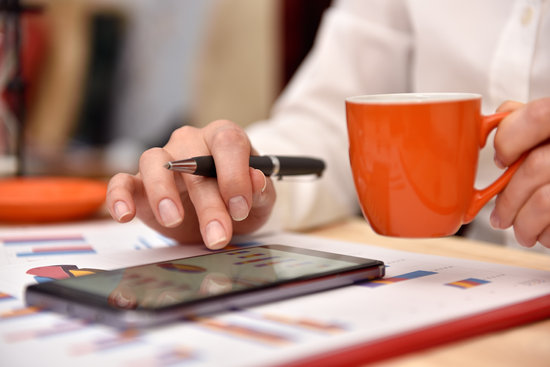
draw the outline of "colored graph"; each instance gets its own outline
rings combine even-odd
[[[271,256],[269,252],[262,252],[257,249],[247,249],[246,246],[252,246],[257,245],[259,243],[251,242],[249,243],[228,246],[228,249],[232,249],[234,251],[227,252],[226,255],[233,256],[236,258],[234,265],[245,265],[252,264],[256,267],[260,267],[271,266],[283,263],[285,263],[285,267],[289,268],[296,267],[301,267],[313,264],[312,261],[289,258],[283,258],[279,256]],[[330,264],[319,264],[318,268],[328,267]]]
[[[237,265],[243,265],[252,264],[256,267],[273,266],[271,265],[279,264],[283,262],[294,261],[293,259],[282,259],[278,256],[270,256],[266,253],[253,251],[246,249],[242,249],[234,251],[228,252],[227,255],[234,256],[237,260],[232,264]]]
[[[195,274],[202,273],[207,271],[208,270],[203,267],[197,266],[196,265],[184,264],[168,262],[167,263],[163,263],[156,265],[159,267],[166,270],[170,271],[174,271],[178,272]]]
[[[24,307],[10,310],[6,311],[0,312],[0,321],[3,320],[16,318],[33,315],[37,314],[41,310],[37,307],[32,306],[30,307]]]
[[[37,247],[33,247],[30,251],[24,252],[17,252],[16,255],[18,257],[31,257],[35,256],[58,255],[83,254],[97,253],[96,252],[91,245],[85,245],[81,246],[72,246],[42,247],[44,248]]]
[[[240,259],[254,258],[260,256],[265,256],[265,254],[261,253],[249,253],[252,251],[248,251],[248,250],[246,251],[239,251],[231,253],[228,254],[231,255],[238,255],[240,256],[236,256]]]
[[[256,246],[260,245],[260,242],[254,241],[249,241],[251,242],[246,242],[230,244],[225,247],[222,251],[231,250],[237,250],[252,246]],[[243,250],[246,251],[248,250]]]
[[[232,256],[236,255],[247,254],[251,252],[250,250],[237,250],[235,251],[227,252],[226,255]],[[235,248],[234,245],[233,248]],[[230,244],[229,246],[231,246]]]
[[[133,244],[132,248],[135,250],[150,249],[160,247],[168,247],[175,246],[176,242],[169,238],[159,234],[155,233],[154,237],[138,236],[135,243]]]
[[[38,339],[53,336],[58,336],[84,329],[89,325],[84,321],[69,321],[65,322],[57,323],[53,325],[40,328],[21,330],[7,333],[4,337],[5,340],[10,343],[22,342],[22,341]]]
[[[474,278],[468,278],[466,279],[465,279],[449,283],[446,283],[445,285],[454,287],[462,289],[467,289],[481,285],[485,284],[490,283],[490,281]]]
[[[252,264],[256,267],[260,267],[271,266],[279,264],[286,263],[285,266],[289,268],[295,267],[299,267],[309,265],[313,263],[311,261],[294,259],[292,258],[283,258],[279,256],[270,256],[268,253],[256,252],[249,250],[240,250],[227,253],[227,255],[234,256],[237,260],[232,264],[237,265],[245,265]],[[325,264],[320,264],[319,267],[321,268],[327,265]]]
[[[114,335],[112,335],[72,346],[70,352],[73,355],[82,355],[91,354],[114,349],[141,341],[138,330],[134,329],[128,329]]]
[[[270,260],[274,260],[280,257],[276,256],[267,256],[268,257],[264,257],[254,258],[246,260],[235,262],[234,265],[242,265],[260,262]],[[264,254],[254,254],[260,256],[265,256]]]
[[[292,341],[290,337],[281,333],[276,333],[271,331],[261,330],[258,328],[254,328],[250,326],[240,325],[233,323],[225,322],[217,319],[207,318],[197,318],[196,321],[202,326],[208,329],[226,334],[232,336],[272,345],[283,345],[291,343]]]
[[[283,315],[269,314],[264,314],[263,319],[277,323],[309,330],[317,332],[332,334],[340,333],[345,331],[346,329],[343,325],[335,323],[329,322],[320,321],[309,318],[289,317]]]
[[[437,272],[429,271],[419,270],[411,272],[388,278],[380,279],[367,282],[360,284],[362,286],[373,288],[385,285],[392,284],[400,282],[419,278],[431,275],[437,274]]]
[[[84,239],[82,235],[63,235],[61,236],[32,236],[10,237],[6,237],[0,238],[0,241],[6,246],[12,246],[33,245],[37,244],[58,243],[77,243],[84,242]]]
[[[49,236],[30,236],[8,237],[0,238],[5,248],[9,248],[13,249],[15,257],[21,258],[30,257],[40,257],[54,255],[90,254],[96,253],[95,249],[86,242],[85,238],[81,235],[51,235]]]
[[[6,293],[0,292],[0,301],[9,300],[14,299],[14,297]]]
[[[37,282],[43,282],[53,280],[64,279],[68,278],[75,277],[92,274],[104,271],[99,269],[83,268],[82,269],[75,265],[53,265],[49,266],[36,267],[29,269],[26,273],[33,276]]]
[[[130,361],[124,365],[135,367],[148,367],[167,366],[178,365],[191,359],[195,358],[192,350],[186,347],[182,346],[175,346],[177,347],[172,347],[149,356],[135,360]]]

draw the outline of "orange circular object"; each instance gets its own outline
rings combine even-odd
[[[105,182],[90,179],[57,177],[27,177],[23,178],[16,178],[0,179],[0,222],[21,223],[53,222],[80,219],[90,216],[100,208],[105,199],[107,187]]]

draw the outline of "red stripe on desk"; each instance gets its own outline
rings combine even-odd
[[[305,358],[300,360],[283,364],[287,367],[309,366],[313,365],[317,367],[328,366],[354,366],[375,362],[428,348],[437,346],[486,333],[497,331],[541,320],[550,317],[550,295],[478,314],[458,319],[452,321],[378,340],[366,342],[360,342],[355,345]]]
[[[65,246],[51,247],[47,247],[33,248],[32,251],[33,253],[50,252],[59,252],[74,251],[72,252],[81,251],[92,251],[93,247],[89,245],[81,246],[78,245],[74,246]]]

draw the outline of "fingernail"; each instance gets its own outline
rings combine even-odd
[[[220,222],[215,219],[207,224],[205,231],[205,243],[208,248],[213,249],[219,249],[224,247],[226,240],[227,242],[227,237],[224,229]]]
[[[504,169],[506,167],[500,159],[495,155],[494,158],[494,162],[497,167],[501,169]]]
[[[201,286],[201,290],[208,294],[217,294],[226,291],[230,290],[232,285],[230,281],[226,279],[220,282],[215,279],[212,279],[208,278],[210,279],[206,279],[205,283]]]
[[[491,226],[495,229],[500,229],[501,227],[500,219],[494,210],[491,214],[490,219]]]
[[[264,179],[264,183],[261,190],[261,193],[264,193],[267,187],[267,177],[262,173]]]
[[[234,221],[241,221],[247,218],[249,211],[247,202],[243,196],[237,196],[229,199],[229,211],[231,216]]]
[[[525,241],[519,241],[517,242],[521,245],[520,246],[528,248],[532,247],[533,245],[530,244]]]
[[[180,223],[182,219],[175,204],[172,200],[166,198],[161,200],[158,207],[160,216],[164,226],[169,227],[174,227]]]
[[[116,295],[115,300],[116,306],[120,307],[121,308],[126,308],[130,306],[131,304],[131,300],[122,293],[124,292],[120,292]]]
[[[121,221],[129,215],[131,215],[131,213],[128,207],[125,202],[121,201],[117,201],[114,205],[114,210],[116,217],[118,221]]]

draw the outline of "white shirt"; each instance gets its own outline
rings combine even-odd
[[[326,161],[327,169],[322,179],[308,183],[284,182],[277,183],[277,202],[269,227],[293,229],[311,227],[358,213],[359,209],[348,160],[348,142],[343,99],[352,95],[405,92],[471,92],[483,95],[483,113],[490,114],[506,99],[524,102],[550,95],[550,0],[341,0],[325,13],[313,50],[276,104],[271,119],[254,125],[248,130],[252,143],[257,150],[266,154],[302,154],[318,156]],[[481,154],[476,185],[482,189],[501,173],[493,163],[494,152],[490,142]],[[479,236],[490,241],[503,242],[502,231],[487,229],[489,207],[477,217],[482,229]]]

